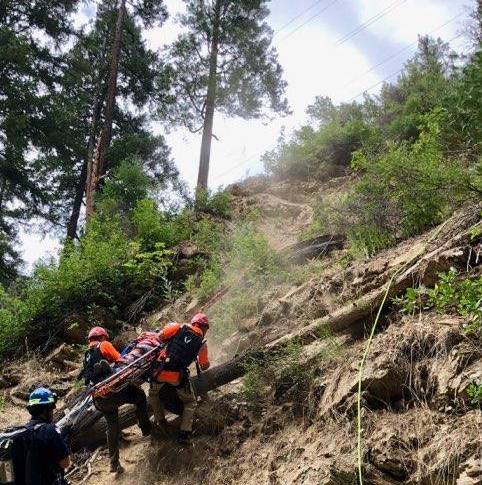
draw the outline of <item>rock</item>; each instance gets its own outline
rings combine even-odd
[[[470,458],[463,464],[459,467],[463,470],[456,482],[456,485],[482,485],[482,456],[474,456]]]
[[[71,389],[71,383],[67,382],[55,382],[53,383],[48,387],[60,397],[62,397],[68,394],[68,393]]]
[[[2,383],[6,384],[5,385],[0,387],[12,387],[19,384],[21,377],[19,374],[18,369],[17,369],[13,367],[6,367],[3,371],[1,378]]]
[[[64,343],[51,352],[45,359],[46,362],[51,363],[55,367],[62,369],[68,368],[73,369],[78,368],[78,364],[75,363],[78,354],[71,347]]]
[[[238,328],[239,332],[243,333],[247,333],[254,329],[255,329],[258,324],[258,318],[256,317],[251,317],[253,318],[244,319],[240,322]]]
[[[178,247],[178,252],[181,257],[183,258],[190,259],[203,253],[199,250],[198,246],[193,243],[189,241],[187,241],[183,243]]]
[[[64,341],[69,344],[81,344],[85,343],[87,334],[89,330],[89,325],[85,318],[79,315],[74,314],[69,316],[65,318],[62,324],[63,330],[63,334],[62,336]]]
[[[0,376],[0,389],[4,389],[9,387],[12,385],[2,376]]]

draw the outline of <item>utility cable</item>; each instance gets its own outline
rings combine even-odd
[[[296,20],[301,17],[306,13],[311,10],[317,5],[321,3],[321,2],[325,0],[317,0],[317,1],[297,15],[290,20],[285,24],[279,28],[280,29],[275,30],[274,35],[276,35],[290,25]]]
[[[319,16],[327,10],[333,5],[339,1],[340,0],[333,0],[333,1],[318,12],[312,16],[294,30],[292,31],[280,40],[279,42],[283,42],[284,41],[290,37],[301,28]]]
[[[354,78],[345,84],[345,88],[351,84],[367,74],[371,73],[378,67],[393,59],[402,53],[418,45],[418,38],[417,40],[401,49],[395,53],[387,57],[383,60],[376,64],[372,66],[366,71],[358,77]],[[429,36],[450,24],[465,13],[462,11],[447,21],[443,24],[439,26],[424,35]]]
[[[407,2],[409,0],[398,0],[362,24],[356,29],[345,35],[336,45],[340,45],[348,40],[347,36],[353,37],[367,27],[381,18],[400,5]],[[259,155],[272,146],[271,142],[262,149],[229,169],[216,176],[213,181],[220,179],[234,170],[249,163],[252,159]],[[394,76],[402,72],[404,66],[385,78],[370,86],[349,99],[347,102],[350,103],[360,96],[392,78]],[[308,19],[306,22],[299,26],[280,41],[281,42],[326,10],[339,0],[333,0],[333,2],[327,5],[324,9]],[[365,73],[358,77],[359,78],[372,71],[376,68],[395,57],[412,46],[415,42],[409,46],[404,47],[401,51],[373,66]],[[446,26],[461,16],[465,12],[461,12],[440,26],[425,35],[428,35]],[[463,35],[460,34],[447,41],[449,43]],[[349,82],[351,85],[357,78]]]
[[[365,29],[385,16],[389,13],[396,8],[397,8],[409,0],[397,0],[391,4],[357,27],[343,36],[335,42],[335,45],[338,46],[343,44],[356,35]]]
[[[376,87],[385,82],[394,76],[400,73],[404,70],[405,66],[402,66],[401,68],[396,71],[380,81],[374,84],[360,92],[354,96],[351,97],[347,102],[349,103],[353,101],[360,96],[364,94],[370,90]],[[461,33],[446,41],[449,43],[464,35]]]

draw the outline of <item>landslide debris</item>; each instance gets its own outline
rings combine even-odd
[[[301,284],[271,289],[258,319],[242,321],[224,347],[216,351],[219,363],[268,344],[279,350],[289,338],[297,337],[296,359],[283,352],[256,365],[242,367],[247,376],[210,393],[198,407],[193,450],[186,451],[169,442],[152,445],[133,427],[127,429],[121,454],[127,472],[115,482],[121,484],[292,484],[348,485],[356,483],[356,398],[358,366],[365,347],[365,335],[390,276],[401,267],[400,279],[395,281],[396,294],[421,282],[432,288],[441,273],[454,266],[468,276],[480,275],[480,239],[470,229],[480,222],[481,206],[464,208],[440,227],[381,252],[369,260],[346,265],[343,248],[324,257],[321,269],[317,261],[304,262],[306,278]],[[468,316],[435,313],[434,309],[404,316],[389,301],[373,343],[362,381],[364,482],[370,484],[473,485],[482,483],[482,411],[471,403],[466,390],[471,383],[482,385],[482,348],[480,335],[468,335],[463,331]],[[310,221],[311,199],[325,189],[338,191],[344,182],[338,179],[328,188],[315,183],[305,185],[273,184],[261,178],[232,188],[235,209],[240,214],[267,207],[257,225],[279,251],[294,245]],[[80,361],[74,347],[66,345],[51,353],[48,371],[30,367],[35,358],[5,367],[1,381],[9,420],[18,422],[27,389],[41,378],[47,384],[61,386],[67,381],[66,398],[72,385],[73,362]],[[73,483],[111,483],[105,449],[78,453],[70,478]],[[140,323],[154,327],[169,319],[181,320],[203,304],[187,295]],[[336,318],[345,323],[337,327],[328,324]]]

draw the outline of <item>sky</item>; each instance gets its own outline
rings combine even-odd
[[[213,140],[209,180],[210,188],[217,189],[248,176],[262,172],[261,154],[275,147],[282,126],[289,132],[306,122],[305,110],[317,96],[329,96],[334,102],[349,101],[360,98],[365,91],[375,95],[384,80],[394,80],[404,62],[416,51],[417,35],[430,34],[450,42],[455,51],[463,48],[466,41],[461,34],[469,0],[271,0],[270,5],[271,12],[267,20],[274,32],[273,44],[279,55],[279,61],[284,70],[284,78],[288,84],[286,93],[293,114],[287,117],[278,117],[268,123],[257,120],[228,119],[220,115],[215,116],[213,132],[220,141]],[[193,188],[196,181],[201,137],[180,129],[165,135],[182,178]],[[32,228],[21,232],[20,237],[23,255],[29,269],[36,260],[55,254],[60,246],[56,237],[41,234]],[[180,0],[165,0],[171,18],[163,26],[146,32],[145,39],[150,48],[156,50],[174,41],[179,32],[175,15],[183,12],[184,1]],[[76,18],[77,25],[84,24],[94,12],[88,5],[84,5]],[[152,121],[152,128],[157,133],[164,133],[160,121]]]

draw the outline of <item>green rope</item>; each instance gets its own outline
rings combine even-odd
[[[363,485],[362,464],[363,463],[362,456],[362,435],[361,410],[361,391],[363,371],[371,346],[376,328],[391,287],[395,278],[405,266],[403,266],[393,274],[389,282],[383,298],[378,310],[376,317],[371,329],[366,348],[359,366],[357,398],[357,443],[358,465],[358,469],[359,485]]]
[[[366,348],[359,366],[357,393],[357,441],[358,471],[359,485],[363,485],[363,477],[362,468],[363,464],[362,449],[362,438],[363,432],[361,418],[361,392],[363,372],[364,368],[371,346],[376,328],[393,282],[396,277],[426,251],[428,245],[441,231],[449,221],[451,219],[447,219],[444,223],[440,225],[430,238],[429,238],[420,252],[394,272],[389,281],[387,287],[380,305],[368,339]],[[474,227],[480,224],[479,221]]]

